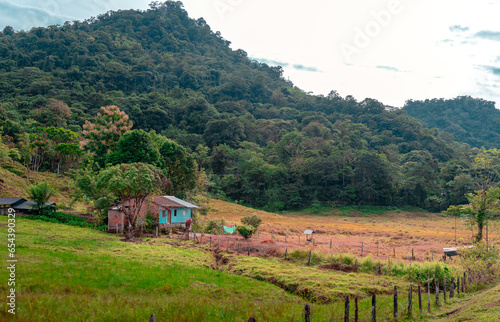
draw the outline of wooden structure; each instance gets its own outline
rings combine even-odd
[[[305,230],[304,233],[306,235],[306,239],[307,241],[311,241],[313,240],[313,236],[314,232],[313,230]]]

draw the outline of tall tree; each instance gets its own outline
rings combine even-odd
[[[124,203],[122,210],[128,222],[127,238],[131,239],[137,227],[137,221],[140,209],[142,208],[148,195],[165,191],[170,184],[168,180],[159,169],[151,165],[143,163],[134,163],[130,164],[121,164],[104,169],[99,174],[97,180],[97,186],[114,194],[118,199]]]
[[[87,139],[89,141],[84,142],[85,148],[94,153],[96,161],[102,168],[105,163],[106,155],[110,152],[115,150],[120,137],[131,129],[133,124],[129,119],[128,115],[117,107],[118,106],[111,106],[101,107],[101,112],[97,114],[95,119],[96,123],[92,123],[87,120],[83,126],[84,129],[83,134]]]

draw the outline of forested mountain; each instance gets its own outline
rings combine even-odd
[[[453,134],[456,140],[460,142],[464,142],[474,147],[496,148],[500,148],[500,110],[496,109],[494,102],[464,96],[449,100],[441,99],[436,99],[421,101],[407,101],[404,107],[408,114],[427,123],[429,127],[438,129]]]
[[[327,97],[309,95],[282,79],[282,67],[273,67],[248,59],[244,50],[232,50],[229,43],[217,32],[213,32],[203,19],[191,20],[180,2],[167,1],[163,4],[153,4],[149,10],[109,12],[86,21],[16,32],[7,26],[0,35],[0,125],[3,129],[5,143],[13,147],[22,145],[21,134],[40,127],[62,127],[87,137],[81,130],[85,120],[96,121],[99,107],[116,105],[133,120],[133,128],[160,133],[189,149],[200,169],[205,169],[213,193],[269,210],[291,209],[319,204],[352,204],[411,205],[437,210],[465,201],[463,194],[474,189],[470,155],[479,152],[454,141],[450,134],[423,127],[421,122],[407,115],[405,111],[388,107],[373,99],[358,101],[351,96],[341,97],[333,90]],[[142,131],[123,139],[132,142],[139,136],[151,150],[161,150],[166,143],[150,144],[145,141],[158,139]],[[163,166],[168,169],[172,155],[168,146],[164,149]],[[102,161],[125,162],[119,155],[102,156]],[[40,169],[49,171],[55,167],[46,158]],[[148,151],[147,156],[158,155],[163,151]],[[126,149],[126,143],[114,145]]]

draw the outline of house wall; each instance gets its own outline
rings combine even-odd
[[[124,217],[125,217],[122,211],[118,210],[114,210],[110,209],[112,210],[108,210],[108,231],[115,231],[115,233],[118,226],[118,231],[122,231],[124,230],[124,226],[126,221]]]
[[[186,220],[191,218],[192,215],[191,210],[190,208],[172,208],[171,221],[171,223],[185,223]],[[177,210],[177,215],[175,215],[175,210]]]

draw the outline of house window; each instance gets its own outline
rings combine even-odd
[[[174,216],[177,216],[177,210],[174,210]]]

